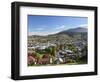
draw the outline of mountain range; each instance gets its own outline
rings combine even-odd
[[[76,27],[78,28],[67,29],[69,30],[64,30],[54,34],[46,35],[48,36],[61,35],[62,35],[62,34],[71,36],[79,34],[87,34],[88,31],[86,27]],[[42,35],[30,35],[33,36],[37,36],[35,37],[39,36],[37,37],[42,37]]]
[[[75,34],[78,33],[87,33],[87,28],[83,27],[76,27],[78,28],[74,28],[62,31],[57,34],[64,34],[75,33]]]
[[[34,35],[28,36],[28,39],[31,40],[35,40],[36,42],[40,41],[39,42],[45,41],[43,40],[53,42],[59,41],[57,42],[63,42],[68,41],[68,42],[72,41],[76,41],[80,40],[84,41],[82,40],[87,41],[87,28],[79,27],[76,28],[70,29],[58,32],[59,33],[52,34],[45,36],[40,35],[42,36],[39,35]]]

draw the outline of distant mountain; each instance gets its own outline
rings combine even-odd
[[[71,29],[70,29],[59,32],[58,34],[63,34],[76,33],[86,33],[87,32],[87,28],[79,27]]]
[[[87,28],[79,27],[77,28],[66,30],[69,32],[87,32]]]
[[[78,27],[76,28],[69,29],[67,30],[61,31],[55,34],[51,34],[46,36],[35,35],[27,36],[30,38],[38,38],[36,37],[41,38],[46,38],[51,37],[49,38],[53,37],[51,38],[60,37],[58,36],[65,38],[65,36],[70,37],[74,38],[72,37],[77,36],[82,35],[80,36],[86,39],[87,37],[87,31],[88,31],[86,27]]]
[[[77,27],[79,28],[76,28],[65,30],[55,34],[45,36],[35,35],[28,36],[28,41],[30,42],[28,43],[33,42],[34,46],[37,42],[40,43],[44,43],[49,41],[51,43],[67,43],[81,41],[87,42],[87,36],[88,38],[87,33],[87,28]]]

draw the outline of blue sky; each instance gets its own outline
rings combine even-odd
[[[39,15],[41,16],[37,15],[28,15],[28,34],[31,35],[47,35],[52,34],[65,30],[78,27],[87,27],[88,23],[88,18],[86,17],[78,17],[64,16],[45,16]]]

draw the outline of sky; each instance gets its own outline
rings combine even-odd
[[[41,15],[28,15],[28,35],[45,35],[54,34],[64,30],[70,29],[78,27],[82,27],[86,28],[88,24],[88,18],[86,17],[78,17],[64,16],[47,16],[43,15],[45,16]]]

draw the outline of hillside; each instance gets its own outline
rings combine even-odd
[[[40,36],[36,35],[28,36],[29,40],[28,38],[28,43],[32,43],[31,42],[34,44],[38,43],[36,42],[40,43],[44,43],[48,42],[53,43],[60,43],[60,44],[74,42],[80,41],[87,42],[87,28],[78,27],[78,28],[71,29],[65,30],[55,34],[44,36]]]

